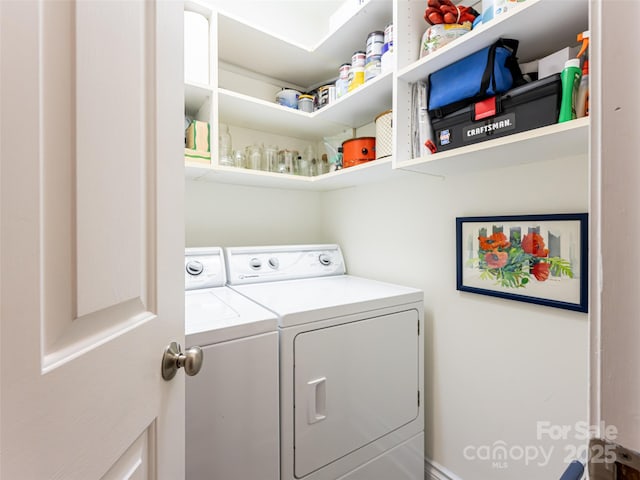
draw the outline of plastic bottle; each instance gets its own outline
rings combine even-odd
[[[587,30],[577,35],[577,40],[583,44],[576,58],[580,58],[582,62],[582,76],[579,87],[576,100],[576,117],[580,118],[588,115],[589,95],[589,49],[590,31]]]
[[[569,121],[576,118],[576,103],[578,90],[580,83],[581,77],[580,60],[577,58],[573,58],[565,62],[565,66],[561,73],[562,91],[562,97],[558,123]]]
[[[588,107],[589,101],[589,61],[585,60],[582,67],[582,75],[576,99],[576,117],[579,118],[589,115]]]

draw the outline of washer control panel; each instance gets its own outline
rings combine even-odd
[[[206,248],[189,248],[185,249],[185,290],[191,290],[224,286],[226,282],[226,276],[224,258],[221,247],[208,247]]]
[[[229,285],[318,277],[345,274],[344,260],[339,245],[297,245],[295,246],[261,247],[235,247],[226,249],[227,276]]]

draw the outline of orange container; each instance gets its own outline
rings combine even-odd
[[[347,140],[342,143],[343,153],[343,168],[346,168],[368,162],[376,159],[376,141],[375,137],[360,137]]]

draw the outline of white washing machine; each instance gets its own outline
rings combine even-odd
[[[280,335],[280,391],[281,441],[280,456],[281,480],[395,480],[424,478],[423,375],[423,293],[419,290],[346,275],[343,256],[338,245],[310,245],[306,246],[225,248],[229,286],[277,315]]]
[[[186,480],[225,480],[254,479],[279,480],[279,404],[278,337],[276,316],[272,313],[225,286],[226,278],[223,255],[221,248],[190,248],[185,251],[185,322],[187,347],[201,346],[204,356],[203,366],[198,375],[186,378]]]

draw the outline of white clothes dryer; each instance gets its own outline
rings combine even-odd
[[[347,275],[341,250],[336,244],[270,247],[236,247],[226,249],[228,284],[235,290],[277,314],[280,339],[281,480],[395,480],[424,478],[423,373],[423,292],[415,289]]]
[[[222,249],[217,248],[188,248],[185,252],[185,327],[187,348],[200,345],[204,355],[202,368],[198,375],[186,378],[186,480],[279,479],[279,410],[278,337],[276,316],[272,313],[225,286],[226,276]]]

